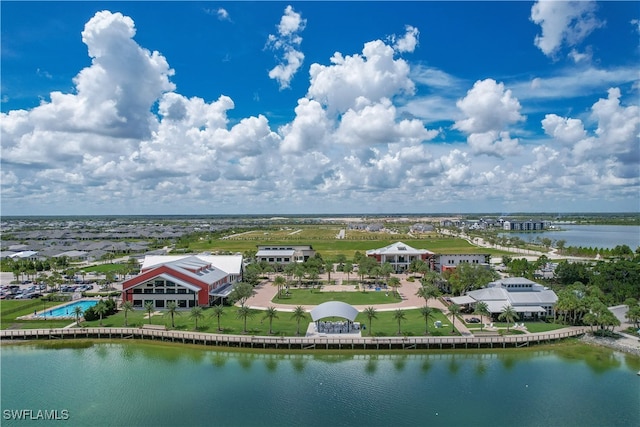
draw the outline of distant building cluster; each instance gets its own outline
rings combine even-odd
[[[3,239],[0,243],[0,258],[24,259],[32,261],[63,257],[75,262],[85,261],[92,262],[104,259],[111,254],[144,254],[165,253],[161,250],[157,251],[149,250],[152,243],[173,240],[194,232],[211,229],[209,225],[188,222],[172,224],[149,220],[143,221],[123,220],[118,221],[104,220],[100,221],[92,220],[50,220],[45,223],[25,221],[15,222],[2,222]]]
[[[459,219],[448,219],[440,221],[440,225],[443,227],[448,227],[465,228],[471,230],[476,230],[499,229],[509,231],[534,231],[546,229],[548,227],[545,221],[538,219],[527,219],[527,220],[508,218],[481,218],[477,220]]]

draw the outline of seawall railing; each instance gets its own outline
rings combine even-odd
[[[0,330],[0,340],[5,342],[10,341],[69,339],[127,339],[150,340],[219,347],[234,347],[264,349],[361,349],[365,350],[412,349],[467,349],[525,347],[531,345],[548,343],[585,334],[589,329],[576,327],[553,332],[518,335],[490,336],[422,337],[322,337],[288,337],[214,334],[210,333],[134,328],[73,328]]]

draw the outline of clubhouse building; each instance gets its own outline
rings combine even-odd
[[[151,302],[156,309],[165,309],[169,302],[175,302],[179,308],[189,308],[197,306],[209,306],[228,296],[233,289],[234,284],[242,280],[243,255],[183,255],[179,256],[146,256],[141,267],[141,272],[136,276],[123,282],[123,301],[131,301],[135,307],[142,308],[147,302]]]
[[[421,260],[432,265],[435,254],[433,252],[423,249],[416,249],[402,242],[397,242],[382,248],[369,250],[366,251],[366,256],[377,259],[375,260],[380,264],[389,263],[393,266],[395,273],[402,273],[408,270],[413,260]]]
[[[494,316],[499,315],[505,307],[510,306],[524,318],[550,317],[554,316],[554,307],[557,302],[558,298],[554,291],[547,288],[542,285],[522,277],[513,277],[498,280],[489,283],[486,288],[469,291],[466,295],[458,297],[452,297],[451,302],[459,305],[472,307],[478,302],[485,302],[490,313]]]
[[[402,242],[397,242],[385,247],[366,251],[366,256],[375,258],[379,265],[388,262],[393,266],[396,273],[402,273],[408,270],[413,260],[419,259],[429,264],[431,269],[441,273],[448,270],[452,270],[462,263],[469,263],[483,266],[489,268],[490,258],[490,254],[437,254],[425,249],[416,249]]]

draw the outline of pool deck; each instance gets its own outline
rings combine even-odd
[[[99,298],[83,298],[75,300],[66,302],[56,306],[50,307],[44,310],[35,311],[34,314],[27,315],[18,317],[17,320],[46,320],[47,316],[50,319],[66,319],[75,320],[75,315],[70,313],[68,316],[52,316],[48,314],[54,310],[59,309],[71,305],[80,301],[99,301]]]

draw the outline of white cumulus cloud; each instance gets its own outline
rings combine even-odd
[[[573,47],[579,44],[594,30],[605,25],[595,16],[596,6],[595,1],[588,0],[582,1],[567,1],[539,0],[532,6],[530,20],[540,26],[542,34],[536,35],[534,43],[546,56],[553,57],[565,46]]]
[[[293,78],[303,63],[304,55],[299,49],[303,38],[298,34],[303,31],[306,25],[306,19],[302,18],[300,13],[295,12],[292,6],[288,5],[285,9],[284,13],[278,26],[278,35],[269,34],[267,42],[267,47],[277,52],[281,52],[282,56],[278,65],[269,71],[269,77],[278,81],[279,85],[281,89],[288,88]]]

